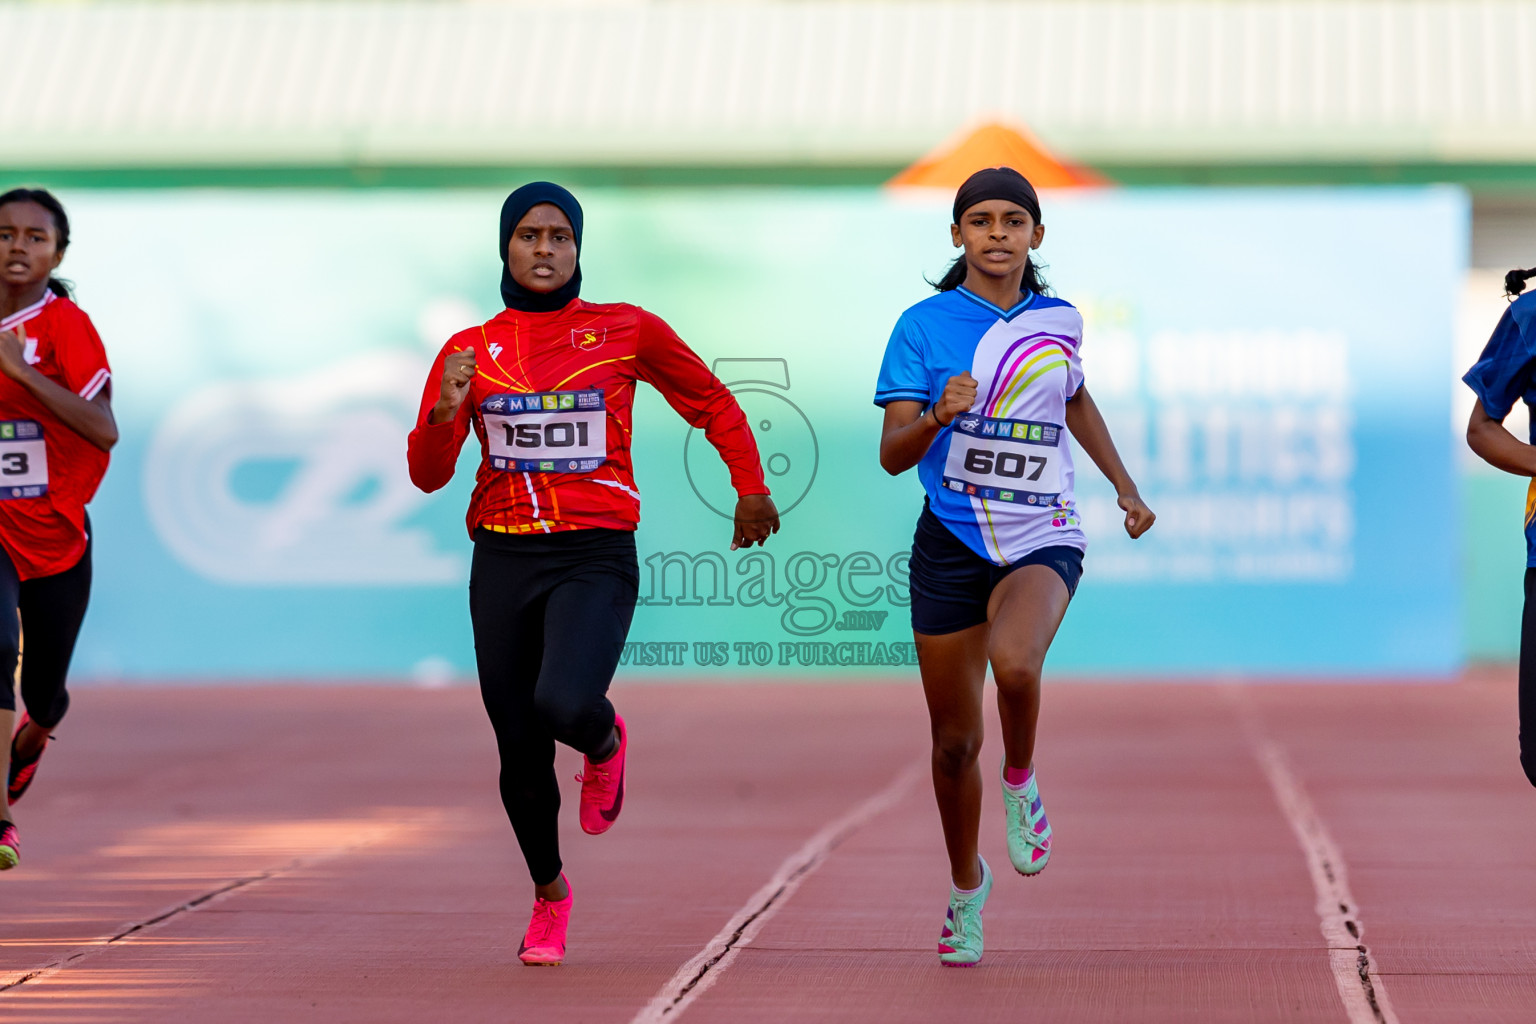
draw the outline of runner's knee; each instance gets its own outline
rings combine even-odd
[[[535,693],[534,706],[541,724],[550,735],[563,742],[579,725],[586,705],[571,694],[552,687],[542,687]]]
[[[1004,651],[993,652],[991,659],[993,676],[1000,691],[1006,694],[1031,691],[1038,688],[1041,680],[1043,659],[1030,652],[1019,653]]]
[[[983,740],[982,734],[978,732],[935,729],[933,733],[933,760],[939,771],[948,776],[958,776],[972,769],[978,760]]]
[[[606,734],[612,727],[610,718],[604,714],[606,698],[599,694],[594,698],[567,690],[541,687],[535,694],[534,702],[536,712],[544,729],[558,741],[579,750],[587,751],[602,746],[607,739]]]

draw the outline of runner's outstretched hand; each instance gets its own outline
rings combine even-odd
[[[449,355],[445,358],[440,387],[440,396],[430,418],[431,423],[441,423],[453,420],[468,393],[476,371],[475,352],[473,346]]]
[[[1153,526],[1157,517],[1143,501],[1138,493],[1130,492],[1119,496],[1117,500],[1120,508],[1126,512],[1125,529],[1132,539],[1138,538]]]
[[[768,536],[779,531],[779,514],[771,498],[765,494],[742,496],[736,506],[731,550],[765,544]]]
[[[940,426],[949,426],[955,417],[969,411],[975,402],[979,382],[966,371],[948,379],[943,393],[933,408],[933,415]]]

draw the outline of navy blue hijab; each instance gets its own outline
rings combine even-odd
[[[579,254],[583,225],[583,213],[580,204],[567,189],[549,182],[533,182],[518,188],[507,197],[501,210],[499,244],[499,255],[503,265],[501,291],[505,306],[509,308],[527,312],[547,312],[559,310],[579,295],[581,276],[579,261],[571,279],[559,289],[548,293],[534,292],[517,283],[512,276],[507,261],[507,251],[512,234],[520,220],[535,206],[545,203],[553,204],[566,215],[573,230],[574,239]]]

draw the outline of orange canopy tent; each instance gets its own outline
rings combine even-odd
[[[1108,180],[1086,168],[1063,161],[1052,154],[1025,129],[996,123],[987,123],[945,142],[890,180],[887,185],[894,187],[932,187],[955,190],[975,171],[988,167],[1007,166],[1016,169],[1038,188],[1078,187],[1109,184]]]

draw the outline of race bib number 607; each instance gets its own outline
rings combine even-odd
[[[588,390],[527,394],[495,394],[482,401],[480,409],[487,436],[488,456],[492,468],[509,472],[526,471],[569,473],[588,473],[600,467],[606,459],[606,415],[602,390]]]
[[[0,500],[7,500],[41,496],[47,492],[48,474],[46,448],[42,426],[31,420],[0,421]]]
[[[994,418],[964,413],[955,420],[942,482],[945,488],[974,497],[1022,504],[1051,506],[1059,497],[1061,489],[1062,426],[1055,424]]]

